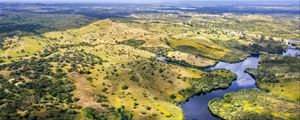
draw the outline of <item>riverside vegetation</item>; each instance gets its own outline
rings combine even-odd
[[[284,39],[300,39],[299,32],[299,17],[292,11],[298,11],[293,9],[286,13],[279,7],[277,13],[263,14],[231,14],[225,13],[213,14],[177,9],[166,9],[155,5],[143,6],[136,5],[139,9],[134,9],[129,5],[47,5],[25,4],[21,7],[16,4],[2,4],[0,18],[0,118],[5,119],[85,119],[89,120],[100,119],[112,120],[117,119],[171,119],[184,119],[182,108],[176,104],[186,100],[194,94],[209,92],[215,89],[227,88],[236,77],[233,73],[228,70],[203,71],[201,68],[214,65],[219,61],[237,62],[244,59],[251,54],[263,53],[261,63],[257,70],[248,70],[257,80],[260,90],[243,90],[239,92],[227,94],[223,99],[215,99],[208,104],[213,114],[225,119],[262,118],[272,118],[295,119],[299,118],[299,91],[297,91],[299,80],[299,58],[277,56],[288,46],[284,43]],[[155,59],[157,55],[165,56],[166,62]],[[155,11],[148,11],[148,6]],[[259,13],[261,9],[254,9]],[[112,12],[106,12],[109,8]]]
[[[268,54],[266,55],[262,55],[260,63],[257,69],[251,69],[245,70],[252,75],[257,81],[258,88],[262,90],[257,89],[251,90],[243,90],[239,92],[232,93],[226,94],[223,99],[217,98],[209,102],[209,107],[213,114],[225,119],[243,119],[247,118],[260,119],[300,119],[299,107],[300,99],[299,89],[300,91],[299,82],[300,78],[299,73],[300,69],[300,58],[288,56],[276,55],[272,55]]]

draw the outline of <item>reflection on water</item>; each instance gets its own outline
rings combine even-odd
[[[259,60],[258,56],[251,56],[253,57],[248,57],[248,58],[241,62],[230,64],[232,63],[220,62],[215,66],[207,69],[208,70],[226,69],[229,70],[237,75],[237,80],[235,82],[241,87],[246,87],[250,86],[255,87],[255,80],[248,74],[244,72],[247,68],[257,68],[259,61]]]
[[[300,57],[300,50],[295,48],[295,47],[290,45],[286,51],[284,53],[283,51],[283,56],[287,56]]]
[[[233,81],[232,85],[228,88],[224,90],[220,89],[221,90],[215,90],[209,93],[194,96],[189,99],[189,101],[183,103],[182,106],[185,117],[188,120],[209,120],[218,119],[211,114],[208,108],[208,102],[213,99],[217,97],[222,98],[224,94],[229,92],[236,91],[243,89],[252,88],[256,88],[255,81],[250,75],[244,72],[246,68],[257,68],[259,61],[259,60],[258,56],[251,56],[244,60],[244,61],[236,63],[233,63],[219,62],[216,66],[205,69],[208,71],[220,69],[225,69],[229,70],[237,75],[237,80]]]
[[[159,56],[156,56],[156,60],[160,61],[165,62],[165,57],[161,55],[157,55]]]
[[[222,89],[218,90],[215,90],[209,93],[204,94],[196,95],[192,97],[187,101],[181,104],[186,119],[189,120],[215,120],[219,118],[214,117],[209,110],[208,106],[208,102],[213,99],[219,97],[217,98],[221,98],[225,95],[224,94],[229,92],[238,91],[241,89],[243,89],[256,88],[255,79],[254,79],[248,74],[243,71],[248,68],[257,68],[259,61],[259,56],[251,56],[244,60],[244,61],[236,63],[232,63],[220,62],[216,65],[212,67],[206,69],[204,69],[208,71],[220,69],[225,69],[229,70],[237,75],[237,80],[233,81],[232,85],[228,88],[223,90]],[[281,54],[284,56],[287,56],[300,57],[300,50],[295,48],[294,46],[289,46],[287,50]]]

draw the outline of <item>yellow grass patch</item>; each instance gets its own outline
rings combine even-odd
[[[176,40],[172,42],[171,45],[175,48],[179,46],[191,46],[195,48],[200,52],[199,54],[210,57],[219,58],[223,57],[228,51],[228,50],[219,46],[214,45],[216,46],[208,45],[210,46],[200,43],[202,42],[191,40]],[[198,51],[193,51],[196,52]]]
[[[87,107],[91,107],[99,111],[103,111],[104,110],[101,106],[100,104],[95,101],[93,96],[96,91],[92,88],[91,83],[82,75],[75,73],[69,73],[68,76],[72,79],[74,80],[74,85],[75,83],[76,89],[74,91],[74,97],[80,99],[77,102],[78,105],[83,107],[83,108]]]
[[[175,58],[177,60],[181,60],[185,61],[190,64],[197,66],[202,66],[200,67],[214,65],[215,63],[216,62],[210,59],[205,58],[190,54],[177,51],[173,51],[175,52],[168,52],[168,57]]]
[[[278,83],[272,85],[272,83],[262,83],[260,84],[262,88],[267,88],[271,93],[282,96],[285,96],[293,100],[300,100],[300,93],[299,95],[300,87],[300,81],[293,80],[293,81],[286,82],[282,82]]]
[[[5,70],[1,70],[0,73],[0,77],[2,75],[4,77],[9,77],[11,72],[12,71]]]

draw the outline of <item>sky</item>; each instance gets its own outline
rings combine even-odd
[[[221,1],[241,2],[263,2],[276,2],[281,1],[288,2],[294,2],[299,3],[299,0],[0,0],[0,2],[12,2],[35,3],[165,3],[180,2],[191,1],[195,2],[208,1]]]

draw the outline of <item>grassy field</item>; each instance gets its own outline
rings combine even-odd
[[[293,33],[298,33],[299,31],[295,29],[295,22],[297,17],[293,16],[286,18],[268,15],[241,15],[227,14],[221,15],[199,14],[193,14],[188,14],[189,18],[181,19],[180,20],[180,15],[174,14],[166,16],[159,14],[136,14],[134,18],[127,20],[115,20],[118,22],[125,23],[129,26],[142,29],[156,34],[160,40],[173,49],[182,52],[203,57],[205,57],[219,61],[219,60],[223,61],[234,62],[242,60],[251,53],[258,53],[262,52],[273,53],[280,53],[287,47],[280,41],[283,39],[299,39],[298,35]],[[175,20],[170,20],[174,17],[179,17]],[[157,20],[154,22],[151,20],[153,19]],[[271,31],[274,29],[279,31]]]
[[[261,120],[270,119],[299,119],[300,114],[299,113],[299,103],[290,100],[286,98],[275,95],[268,93],[265,92],[258,89],[250,89],[246,90],[242,90],[238,92],[230,93],[226,94],[224,98],[223,99],[217,98],[209,102],[209,107],[212,113],[224,119],[232,119],[236,120],[245,119],[263,119]]]
[[[244,59],[251,53],[280,53],[286,46],[282,43],[282,39],[299,39],[299,31],[297,27],[299,20],[296,16],[282,17],[274,15],[214,14],[204,14],[190,13],[186,15],[182,13],[170,14],[133,13],[125,18],[119,18],[94,21],[96,19],[80,15],[60,14],[41,14],[47,11],[40,8],[35,9],[25,7],[31,9],[29,13],[23,14],[16,13],[0,15],[0,71],[0,117],[4,119],[91,119],[143,119],[148,120],[152,119],[183,120],[184,118],[181,107],[176,104],[185,100],[196,93],[204,93],[216,89],[228,87],[236,76],[228,70],[220,70],[207,72],[194,68],[211,66],[220,61],[236,62]],[[257,90],[246,90],[236,93],[229,94],[223,99],[216,99],[210,102],[210,107],[213,113],[225,119],[232,119],[257,115],[267,118],[271,117],[287,119],[297,118],[295,101],[299,100],[296,90],[299,77],[297,73],[300,67],[290,67],[299,65],[299,59],[264,56],[257,71],[248,71],[258,78],[258,86],[270,92],[270,93]],[[160,61],[155,59],[157,55],[162,55],[174,62],[175,64]],[[12,24],[16,29],[3,29]],[[275,82],[267,80],[274,77]],[[255,97],[259,97],[260,101],[255,101]],[[273,108],[280,108],[283,112],[279,111]],[[229,111],[231,115],[225,116]],[[273,103],[269,107],[267,103]],[[176,64],[176,62],[185,64]]]
[[[21,85],[16,89],[23,89],[28,91],[28,97],[41,97],[45,101],[32,101],[24,100],[24,102],[28,102],[28,106],[13,107],[14,116],[7,115],[4,117],[15,117],[22,118],[26,117],[49,118],[68,118],[70,115],[78,119],[82,118],[105,117],[113,119],[122,118],[126,117],[136,119],[183,119],[182,109],[174,103],[184,101],[190,96],[199,92],[205,92],[222,87],[223,88],[228,86],[234,78],[233,74],[227,71],[205,72],[195,69],[165,63],[152,59],[157,55],[150,50],[142,50],[142,49],[168,46],[151,33],[137,28],[131,28],[123,24],[113,22],[109,20],[102,20],[81,28],[54,32],[49,32],[39,36],[32,36],[17,38],[10,38],[5,41],[4,48],[1,55],[5,59],[1,66],[1,74],[7,79],[16,79],[16,83]],[[73,90],[61,91],[58,93],[49,93],[49,87],[46,87],[41,96],[37,94],[35,89],[26,87],[29,84],[36,81],[45,82],[43,77],[47,76],[51,78],[56,74],[62,79],[68,79],[68,85],[72,85]],[[50,106],[54,104],[56,99],[67,102],[68,103],[61,102],[61,105],[66,104],[68,105],[55,108],[56,111],[69,111],[59,116],[49,109],[53,107],[43,106],[44,102],[48,102]],[[35,65],[44,64],[47,69],[42,71]],[[36,103],[40,108],[34,108],[29,111],[25,110]],[[61,94],[69,96],[65,97],[56,96],[56,94]],[[21,73],[25,70],[30,70],[31,72],[25,73]],[[19,79],[16,75],[25,76]],[[214,79],[210,79],[211,76],[216,76]],[[12,102],[19,104],[18,100]],[[49,83],[55,82],[50,79]],[[29,67],[25,64],[29,62]],[[38,47],[29,47],[35,45]],[[212,86],[207,88],[204,86]]]
[[[211,66],[217,63],[216,62],[216,61],[206,58],[197,56],[197,55],[190,54],[182,52],[176,51],[168,51],[167,53],[167,57],[169,57],[180,61],[184,61],[188,63],[189,64],[201,67]]]
[[[226,94],[222,99],[217,98],[209,102],[209,107],[212,113],[224,119],[289,119],[299,119],[300,115],[299,102],[299,93],[300,89],[299,84],[300,77],[299,76],[299,71],[300,66],[299,62],[299,58],[295,57],[285,56],[270,54],[261,55],[261,60],[259,65],[257,69],[249,69],[245,71],[249,73],[257,80],[257,85],[259,89],[249,90],[243,90],[238,92]]]
[[[299,93],[300,89],[299,85],[300,75],[299,77],[300,65],[299,58],[286,56],[272,55],[263,55],[261,58],[261,62],[257,70],[248,70],[249,73],[254,75],[257,80],[258,87],[279,96],[285,96],[293,100],[299,101],[300,99],[300,95]]]

